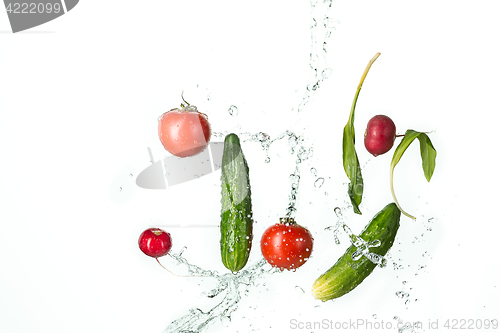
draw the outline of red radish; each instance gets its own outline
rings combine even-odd
[[[182,277],[200,277],[195,275],[178,275],[172,272],[160,263],[158,258],[166,255],[171,250],[172,244],[171,235],[167,232],[161,229],[157,228],[149,228],[142,233],[139,238],[139,247],[143,253],[151,257],[155,258],[159,265],[170,273],[175,276]]]
[[[364,144],[368,152],[375,156],[381,155],[389,151],[392,147],[394,143],[396,136],[396,127],[393,121],[388,117],[384,115],[377,115],[372,118],[368,122],[364,137]]]
[[[156,258],[166,255],[170,250],[172,246],[172,242],[170,234],[161,229],[157,228],[149,228],[142,233],[139,238],[139,247],[143,253],[151,257]]]

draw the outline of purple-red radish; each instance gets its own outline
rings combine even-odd
[[[158,258],[168,254],[172,246],[172,242],[170,234],[161,229],[157,228],[149,228],[142,232],[139,238],[139,247],[142,252],[148,256],[155,258],[159,265],[172,274],[178,276],[169,270],[161,264]]]
[[[167,232],[161,229],[157,228],[149,228],[142,232],[139,238],[138,244],[141,251],[148,256],[155,258],[159,265],[170,273],[175,276],[182,277],[201,277],[194,275],[179,275],[172,272],[160,263],[158,259],[160,257],[167,255],[170,251],[172,247],[172,242],[171,235]]]
[[[389,151],[392,147],[394,143],[396,136],[396,127],[393,121],[388,117],[384,115],[376,115],[369,120],[365,133],[364,138],[364,144],[368,152],[375,156],[381,155]]]
[[[172,246],[172,242],[170,234],[161,229],[157,228],[149,228],[142,233],[139,238],[139,247],[143,253],[151,257],[156,258],[166,255],[170,250]]]

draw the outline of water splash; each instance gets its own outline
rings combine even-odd
[[[186,267],[191,276],[202,277],[208,277],[217,279],[219,284],[213,289],[203,293],[203,296],[210,298],[215,298],[216,296],[223,295],[222,301],[206,312],[204,312],[198,308],[191,308],[186,315],[174,321],[165,329],[164,333],[193,332],[199,333],[204,330],[218,318],[225,327],[231,322],[231,313],[237,310],[241,297],[241,286],[250,286],[254,285],[256,280],[274,272],[274,268],[262,268],[267,262],[263,259],[251,265],[246,269],[241,271],[236,274],[228,273],[221,275],[214,271],[206,270],[198,266],[188,263],[186,259],[182,257],[182,253],[178,254],[170,254],[178,263]]]
[[[286,217],[294,217],[296,210],[297,200],[299,191],[300,175],[300,164],[314,156],[314,147],[308,147],[305,143],[304,137],[289,130],[286,130],[272,140],[271,136],[263,132],[253,133],[246,132],[238,134],[241,142],[256,142],[260,144],[265,154],[264,162],[268,164],[271,160],[269,154],[271,145],[278,141],[285,140],[287,141],[290,154],[295,156],[295,166],[290,176],[291,187],[291,191],[288,197],[288,204],[285,213]],[[223,138],[230,132],[215,132],[212,136],[219,138]],[[323,183],[319,178],[317,181],[316,187],[320,187]],[[310,168],[311,172],[316,172],[314,168]]]
[[[312,98],[315,92],[319,89],[321,85],[332,73],[332,69],[328,67],[327,60],[328,51],[327,50],[328,43],[332,33],[335,28],[335,22],[330,16],[333,0],[325,0],[321,1],[315,0],[311,0],[310,32],[311,34],[311,47],[309,56],[310,78],[305,90],[303,98],[297,109],[298,113],[302,111],[306,105]]]
[[[360,237],[354,234],[349,227],[344,221],[342,211],[339,207],[335,207],[334,211],[338,219],[335,226],[326,228],[326,229],[334,231],[335,242],[339,245],[338,237],[338,233],[341,228],[348,236],[352,245],[356,247],[356,251],[352,255],[352,260],[356,261],[363,257],[365,257],[380,267],[386,267],[388,261],[385,257],[369,251],[370,248],[377,247],[381,245],[380,240],[376,240],[369,242],[367,242]]]

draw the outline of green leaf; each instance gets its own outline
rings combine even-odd
[[[433,174],[435,167],[435,162],[437,153],[431,142],[429,138],[425,133],[421,133],[418,137],[420,142],[420,146],[422,161],[422,165],[426,179],[429,182]]]
[[[422,165],[425,177],[429,182],[433,174],[435,167],[435,161],[437,153],[426,133],[414,131],[415,130],[407,130],[402,140],[396,149],[393,156],[390,167],[390,184],[393,197],[396,204],[403,214],[411,218],[416,219],[415,217],[405,212],[400,206],[395,195],[393,183],[393,175],[395,167],[410,144],[417,138],[420,140],[420,148],[422,160]]]
[[[364,187],[361,169],[355,147],[354,115],[355,108],[358,97],[363,83],[373,62],[377,59],[380,53],[377,53],[369,62],[363,74],[357,89],[352,105],[349,118],[343,132],[343,163],[344,169],[350,181],[348,188],[348,194],[352,203],[354,212],[358,214],[362,214],[359,208],[359,206],[362,200],[362,196]]]
[[[421,133],[413,130],[407,130],[402,140],[396,149],[394,153],[393,158],[391,162],[391,169],[393,169],[399,161],[403,154],[411,143],[412,143],[414,139],[418,137]]]
[[[348,194],[352,204],[355,213],[360,214],[359,204],[361,203],[363,191],[363,180],[361,170],[354,143],[355,142],[354,129],[351,121],[344,127],[343,140],[343,159],[344,169],[350,181],[348,188]]]

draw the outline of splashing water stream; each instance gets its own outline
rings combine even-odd
[[[380,246],[381,242],[378,240],[367,242],[360,237],[354,234],[349,227],[344,221],[341,209],[337,206],[334,211],[338,219],[337,224],[333,227],[329,227],[325,229],[334,230],[335,240],[336,244],[340,244],[337,234],[340,228],[348,235],[350,240],[351,244],[358,249],[352,254],[352,259],[356,261],[357,260],[364,256],[371,261],[380,267],[387,267],[387,259],[383,256],[370,252],[369,251],[370,248]]]
[[[241,299],[241,294],[240,285],[250,286],[254,284],[256,279],[261,278],[273,272],[275,269],[263,268],[265,262],[264,258],[236,274],[228,273],[220,275],[215,272],[205,270],[195,265],[190,264],[182,256],[182,254],[170,254],[179,264],[185,265],[193,276],[215,278],[218,282],[217,286],[203,295],[209,298],[214,298],[223,293],[222,301],[206,312],[204,312],[198,308],[191,308],[188,314],[174,321],[165,329],[164,333],[195,332],[200,332],[204,330],[218,318],[222,321],[230,321],[232,312],[238,308],[238,304]]]

